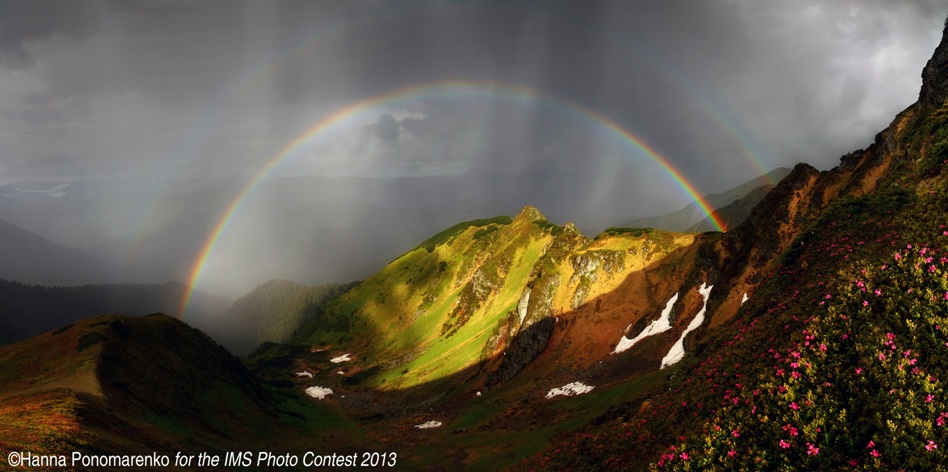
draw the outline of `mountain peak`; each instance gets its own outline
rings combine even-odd
[[[919,102],[924,105],[941,106],[948,97],[948,20],[946,20],[943,36],[932,57],[927,63],[922,72],[922,86],[919,98]]]
[[[537,220],[546,219],[544,215],[535,207],[528,205],[523,207],[519,214],[516,216],[515,220],[521,220],[532,221]]]

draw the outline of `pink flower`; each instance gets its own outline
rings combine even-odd
[[[862,305],[864,306],[868,306],[869,305],[868,301],[863,301]]]
[[[932,440],[928,440],[928,442],[926,446],[925,445],[926,450],[930,452],[937,448],[937,444],[933,441]]]
[[[691,458],[690,457],[687,453],[683,452],[678,456],[682,459],[687,461]]]
[[[880,289],[876,289],[875,288],[874,293],[876,296],[880,296],[881,295],[881,291]]]
[[[870,453],[873,457],[877,458],[881,455],[877,450],[873,449]]]
[[[882,361],[885,359],[885,354],[881,352],[880,352],[878,356],[878,358],[881,362]]]
[[[732,449],[733,450],[729,450],[727,454],[729,456],[727,457],[732,457],[736,456],[736,451]]]
[[[781,439],[779,442],[780,447],[784,449],[786,449],[790,447],[790,443],[786,441]]]
[[[807,453],[809,455],[817,455],[819,452],[819,448],[815,447],[812,443],[807,443],[808,450]]]
[[[799,410],[799,407],[796,402],[792,402],[789,406],[792,410]]]
[[[934,395],[932,394],[928,394],[926,397],[926,401],[927,403],[931,403],[933,401],[934,397]]]
[[[831,294],[826,294],[825,299],[830,299],[832,298]]]
[[[866,449],[870,449],[874,447],[875,447],[875,445],[874,441],[870,440],[867,446],[866,445]]]
[[[731,434],[735,438],[740,436],[740,434],[737,430],[733,430]]]
[[[855,370],[855,371],[857,375],[861,375],[863,371],[864,370],[860,367],[856,367]]]

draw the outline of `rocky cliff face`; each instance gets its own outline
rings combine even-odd
[[[932,57],[927,63],[922,72],[922,88],[919,97],[919,104],[925,106],[940,107],[948,97],[948,41],[945,40],[948,35],[948,21],[946,23],[942,41],[936,49]]]

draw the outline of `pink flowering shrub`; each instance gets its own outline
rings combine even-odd
[[[597,468],[643,470],[933,470],[948,464],[945,445],[948,437],[948,190],[943,185],[920,195],[899,190],[837,203],[799,237],[735,318],[695,341],[689,355],[667,373],[661,389],[647,401],[615,409],[600,422],[562,440],[557,453],[521,464],[523,470],[580,470]]]

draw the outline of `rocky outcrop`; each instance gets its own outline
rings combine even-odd
[[[919,103],[924,107],[940,107],[948,97],[948,22],[945,23],[945,30],[941,42],[937,47],[932,57],[927,63],[922,72],[922,86],[919,97]]]
[[[572,301],[571,308],[576,309],[585,303],[590,290],[599,277],[600,269],[610,274],[624,270],[625,266],[625,254],[621,251],[600,250],[596,251],[590,251],[570,257],[570,263],[573,269],[573,274],[570,278],[569,284],[576,286]]]

